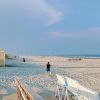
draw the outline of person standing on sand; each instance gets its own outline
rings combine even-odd
[[[23,62],[25,62],[25,58],[23,58]]]
[[[51,66],[49,62],[48,62],[46,66],[47,66],[47,72],[50,72],[50,68]]]

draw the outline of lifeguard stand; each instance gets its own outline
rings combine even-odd
[[[5,66],[5,53],[1,48],[0,51],[0,66]]]

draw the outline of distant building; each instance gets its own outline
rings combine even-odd
[[[5,52],[4,51],[0,49],[0,66],[5,66]]]

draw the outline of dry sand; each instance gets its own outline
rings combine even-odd
[[[81,84],[94,90],[100,92],[100,59],[85,59],[83,58],[82,60],[78,61],[68,61],[69,58],[58,57],[54,56],[32,56],[30,57],[25,57],[27,62],[34,63],[39,65],[43,65],[41,67],[45,68],[48,61],[49,61],[52,66],[51,67],[51,74],[45,72],[37,75],[30,75],[22,77],[21,78],[26,81],[30,85],[34,88],[35,85],[36,87],[40,88],[35,91],[39,93],[39,95],[40,95],[44,97],[51,96],[53,96],[55,94],[56,88],[56,78],[55,74],[57,73],[63,75],[61,74],[68,76],[70,76],[76,79],[81,82]],[[16,100],[15,97],[17,95],[13,94],[15,95],[5,96],[3,100]],[[10,87],[16,86],[15,85],[15,84],[13,81],[11,85],[10,83]],[[26,70],[22,71],[25,72],[25,71]],[[7,85],[9,85],[8,82]],[[2,79],[1,81],[3,81]]]
[[[17,97],[16,92],[15,94],[7,95],[9,96],[4,96],[2,100],[18,100]]]
[[[67,72],[71,75],[70,76],[75,78],[81,82],[81,83],[87,87],[88,87],[99,92],[100,92],[100,59],[96,59],[90,58],[88,59],[82,58],[82,60],[78,61],[68,61],[69,58],[60,57],[52,56],[35,56],[31,57],[28,57],[28,59],[29,59],[34,63],[39,64],[43,66],[46,66],[47,62],[49,61],[53,68],[57,68],[61,69],[61,71],[65,70],[63,71],[67,71],[63,73],[66,74],[67,74]]]

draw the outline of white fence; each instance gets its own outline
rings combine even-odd
[[[66,90],[64,94],[64,92],[65,91],[60,92],[63,93],[63,95],[67,96],[67,98],[70,98],[70,94],[74,94],[72,96],[74,95],[74,99],[72,100],[100,100],[99,93],[91,89],[84,86],[79,82],[74,79],[71,78],[66,76],[62,76],[57,74],[57,81],[58,79],[57,84],[57,90],[56,94],[58,95],[61,100],[62,100],[59,94],[60,94],[59,89],[59,84],[61,88],[62,86],[62,90]],[[71,99],[67,99],[69,100]],[[63,89],[64,88],[66,89]]]
[[[68,87],[76,91],[76,93],[80,95],[80,96],[84,96],[86,99],[87,100],[100,100],[98,92],[97,92],[86,87],[82,85],[77,81],[68,77],[65,77],[65,78],[67,81]]]

